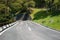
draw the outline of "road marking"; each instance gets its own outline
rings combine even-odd
[[[28,27],[28,30],[31,31],[32,31],[28,24],[29,23],[26,23],[26,27]]]
[[[0,33],[1,36],[5,31],[6,31],[17,25],[18,23],[16,21],[16,24],[6,29]]]
[[[31,31],[33,30],[29,27],[28,23],[26,23],[26,27],[28,27],[28,30]]]
[[[31,21],[29,22],[39,25],[44,28],[49,29],[47,30],[53,31],[59,33],[60,33],[60,31],[57,31],[50,28],[44,26],[35,22]]]
[[[28,27],[29,31],[32,31],[30,27]]]

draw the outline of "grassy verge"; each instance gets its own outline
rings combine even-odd
[[[60,13],[58,12],[57,14],[56,12],[50,13],[52,12],[47,13],[46,10],[47,9],[33,9],[33,13],[32,11],[31,16],[33,20],[33,21],[46,26],[53,29],[60,31]]]

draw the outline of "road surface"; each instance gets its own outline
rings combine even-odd
[[[22,22],[19,21],[17,22],[18,24],[5,32],[1,35],[0,36],[0,40],[60,40],[60,32],[54,31],[44,27],[40,25],[34,23],[30,21],[20,21]]]

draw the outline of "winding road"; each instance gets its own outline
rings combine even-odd
[[[41,25],[39,25],[30,21],[17,21],[17,25],[11,28],[5,32],[1,35],[0,36],[0,40],[60,40],[60,32],[55,31],[45,27]]]

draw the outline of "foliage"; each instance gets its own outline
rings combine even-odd
[[[18,14],[21,13],[29,11],[28,10],[28,8],[36,6],[35,5],[35,4],[33,0],[0,0],[0,24],[3,25],[1,24],[6,24],[11,22],[14,21],[14,18],[17,12]],[[29,8],[29,10],[30,10],[30,9]]]
[[[60,31],[60,11],[58,12],[47,12],[49,13],[45,12],[48,10],[44,9],[43,10],[41,9],[36,9],[36,7],[32,13],[31,12],[31,17],[32,17],[34,22],[38,23],[47,27]]]
[[[3,23],[3,22],[8,22],[9,24],[10,20],[14,19],[14,18],[17,14],[19,14],[19,13],[25,13],[26,12],[26,13],[31,13],[32,12],[32,8],[36,7],[36,8],[47,8],[47,12],[51,12],[51,13],[48,13],[50,15],[51,14],[53,15],[60,11],[60,0],[0,0],[0,23]],[[56,12],[56,13],[52,14],[53,12]],[[43,13],[43,12],[42,13]],[[44,14],[43,15],[44,15]]]
[[[51,12],[54,11],[58,11],[60,8],[60,0],[45,0],[46,2],[47,9],[48,7]]]
[[[45,3],[46,5],[45,0],[34,0],[36,5],[35,6],[39,8],[41,8],[45,7]]]
[[[34,0],[36,5],[34,5],[38,8],[46,8],[50,10],[52,13],[52,11],[56,11],[60,10],[60,0]]]

